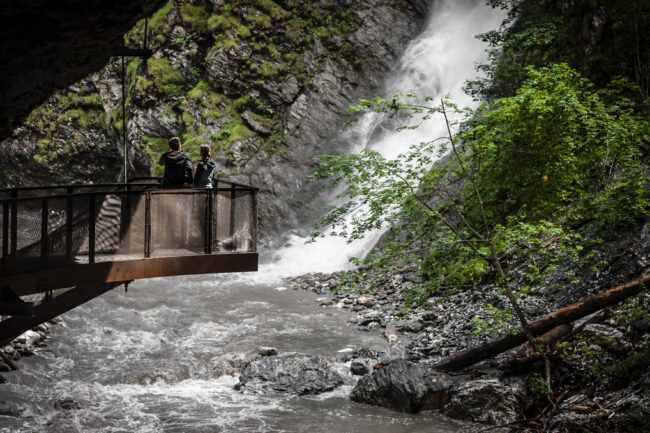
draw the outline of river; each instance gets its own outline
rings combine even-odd
[[[350,256],[362,256],[381,233],[377,232],[365,241],[348,244],[339,239],[326,239],[307,246],[299,236],[290,237],[286,246],[277,253],[262,252],[263,262],[257,274],[225,276],[192,276],[134,282],[127,293],[119,288],[64,315],[65,325],[52,328],[50,340],[34,356],[20,360],[20,371],[5,375],[10,383],[0,386],[0,432],[374,432],[465,432],[470,425],[430,412],[412,415],[350,402],[350,384],[319,396],[246,395],[232,389],[239,379],[229,366],[237,359],[256,351],[259,346],[274,346],[281,352],[301,352],[334,358],[339,350],[364,346],[381,351],[387,344],[378,332],[363,332],[345,324],[352,313],[334,308],[320,308],[313,292],[283,289],[282,278],[315,271],[328,272],[347,268]],[[474,76],[475,63],[484,59],[484,47],[473,35],[497,27],[503,17],[477,0],[436,0],[426,30],[410,44],[386,86],[386,92],[414,90],[423,97],[450,93],[460,104],[473,104],[461,91],[464,81]],[[426,137],[442,136],[440,123],[397,135],[377,114],[369,114],[343,133],[359,146],[373,147],[390,156],[406,149],[408,144]],[[349,366],[338,362],[337,369],[346,370]]]

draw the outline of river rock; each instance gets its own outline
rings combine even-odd
[[[402,360],[398,360],[361,378],[353,390],[351,396],[353,401],[386,407],[400,411],[413,413],[423,410],[436,409],[442,407],[447,401],[447,391],[452,384],[450,377],[443,373],[438,373],[416,364]]]
[[[361,295],[357,300],[357,303],[366,307],[371,307],[373,304],[373,300],[369,297],[365,295]]]
[[[0,384],[8,383],[7,382],[7,380],[2,376],[0,376]]]
[[[350,367],[350,371],[353,375],[357,375],[362,376],[368,373],[369,369],[365,363],[359,360],[354,360],[353,362],[352,360]]]
[[[396,360],[400,360],[406,358],[407,354],[407,348],[403,344],[397,343],[392,345],[385,350],[380,353],[377,357],[378,362],[382,363],[384,362],[388,362]]]
[[[11,401],[6,401],[0,400],[0,416],[7,417],[21,417],[22,413],[20,409],[15,402]]]
[[[16,340],[29,346],[35,346],[41,339],[41,335],[36,332],[29,330],[17,337]]]
[[[71,398],[62,398],[64,399],[60,399],[53,402],[53,407],[58,410],[74,410],[82,408],[78,402]]]
[[[494,378],[488,378],[456,383],[449,391],[449,402],[444,409],[445,414],[454,418],[472,421],[489,423],[497,425],[509,423],[518,419],[523,408],[523,403],[525,399],[522,381],[516,381],[509,385],[505,384]]]
[[[343,378],[334,370],[326,359],[320,356],[297,353],[286,353],[278,356],[258,358],[249,362],[242,369],[239,383],[234,387],[238,390],[256,393],[278,392],[298,395],[317,394],[331,390],[343,384]]]
[[[277,348],[268,346],[263,346],[259,348],[259,352],[261,356],[274,356],[278,354],[278,352]]]
[[[585,335],[590,336],[594,344],[607,349],[607,350],[618,353],[625,353],[631,348],[622,332],[610,326],[602,324],[588,324],[583,331]]]
[[[155,383],[162,382],[169,384],[175,384],[181,382],[190,378],[189,370],[185,365],[174,363],[166,363],[168,364],[152,369],[151,371],[147,371],[127,377],[126,382],[141,385],[151,385]]]
[[[212,377],[217,378],[226,375],[232,375],[239,374],[244,365],[247,361],[246,355],[242,353],[231,353],[218,356],[211,359]]]

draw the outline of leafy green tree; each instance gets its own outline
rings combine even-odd
[[[469,88],[473,94],[488,99],[514,95],[527,76],[525,68],[530,65],[540,67],[555,63],[566,63],[599,86],[603,86],[615,76],[624,76],[638,84],[633,95],[639,102],[650,96],[650,2],[643,0],[486,0],[489,5],[507,10],[507,16],[501,28],[479,36],[490,44],[489,61],[479,67],[485,74],[485,78],[471,82]]]
[[[636,224],[647,214],[650,197],[644,175],[643,150],[650,142],[650,131],[647,117],[635,111],[633,101],[624,95],[636,86],[623,79],[615,80],[600,90],[564,63],[538,69],[527,67],[528,78],[513,97],[498,99],[489,105],[485,104],[468,123],[459,139],[468,144],[478,157],[473,159],[474,170],[481,172],[479,181],[492,220],[503,223],[506,217],[524,208],[529,219],[538,220],[557,216],[575,223],[598,218],[607,226]]]
[[[612,223],[637,219],[650,209],[647,177],[638,177],[643,171],[640,148],[647,143],[650,131],[647,119],[635,113],[631,102],[621,94],[632,85],[619,79],[605,89],[598,90],[565,64],[540,69],[528,68],[528,78],[514,97],[500,99],[473,112],[459,109],[444,98],[439,107],[405,103],[414,95],[397,95],[390,101],[379,98],[361,101],[352,111],[372,110],[406,118],[429,119],[438,114],[446,124],[448,136],[416,144],[394,159],[388,159],[375,151],[366,149],[358,154],[326,155],[317,158],[319,167],[312,177],[328,180],[331,188],[343,185],[339,198],[344,200],[318,222],[315,237],[327,233],[355,240],[386,224],[396,226],[408,223],[436,242],[428,259],[436,261],[442,257],[440,243],[456,254],[442,267],[449,284],[476,283],[491,269],[532,344],[536,344],[523,311],[519,305],[502,259],[503,251],[519,240],[548,231],[545,220],[560,216],[563,221],[584,219],[581,213],[595,208],[608,209]],[[619,201],[641,200],[633,211],[618,209],[610,203],[614,190]],[[525,231],[525,221],[539,224],[539,228]],[[550,385],[550,366],[546,361],[546,376]],[[428,276],[433,279],[440,277],[440,272],[430,272]],[[458,135],[451,133],[454,126],[459,127]],[[449,151],[447,158],[435,160]]]

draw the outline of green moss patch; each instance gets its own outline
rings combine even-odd
[[[234,142],[243,140],[249,138],[255,137],[256,133],[251,130],[238,118],[233,118],[225,124],[223,126],[218,134],[213,135],[213,138],[218,149],[223,150],[228,150]]]
[[[178,70],[174,68],[169,60],[163,58],[159,59],[150,58],[147,62],[147,69],[150,76],[156,89],[168,97],[181,95],[183,92],[183,86],[186,81],[182,73]]]
[[[172,9],[173,5],[173,0],[169,0],[166,4],[149,18],[148,23],[148,33],[154,36],[151,38],[156,45],[162,45],[166,39],[165,33],[160,31],[166,21],[167,17]],[[125,43],[127,46],[131,42],[135,45],[139,45],[143,44],[144,34],[145,18],[136,23],[132,30],[125,34]]]
[[[200,7],[189,4],[185,4],[180,7],[180,12],[181,18],[184,23],[188,24],[195,30],[202,32],[207,32],[209,27],[208,22],[209,15],[207,11]]]

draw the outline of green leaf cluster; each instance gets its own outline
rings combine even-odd
[[[499,99],[483,106],[465,126],[465,130],[459,137],[477,157],[471,160],[475,170],[480,173],[480,185],[494,221],[503,222],[507,216],[523,210],[531,221],[556,217],[574,224],[586,220],[599,219],[606,226],[638,223],[650,208],[650,195],[644,178],[643,149],[650,141],[650,127],[647,116],[635,111],[633,101],[624,95],[635,86],[624,79],[615,80],[600,90],[565,63],[542,68],[527,67],[528,78],[513,97]]]
[[[624,79],[615,79],[604,88],[598,88],[565,63],[541,68],[526,68],[527,78],[515,95],[486,103],[474,112],[460,109],[445,101],[445,115],[455,115],[454,156],[438,160],[450,147],[450,139],[418,143],[391,160],[378,152],[366,149],[357,154],[325,155],[316,158],[318,166],[312,177],[327,181],[328,188],[336,188],[341,204],[332,207],[317,224],[314,238],[326,235],[342,236],[352,241],[386,225],[409,235],[399,237],[390,248],[384,246],[385,255],[373,253],[363,264],[380,267],[400,256],[412,263],[418,261],[429,294],[437,291],[473,287],[489,278],[495,279],[495,256],[507,275],[517,267],[521,271],[507,277],[510,282],[517,281],[523,295],[535,293],[535,287],[546,284],[559,265],[590,262],[597,254],[583,252],[584,242],[574,229],[588,223],[602,231],[638,227],[650,210],[650,188],[644,150],[650,138],[650,125],[647,117],[635,110],[633,101],[626,96],[635,85]],[[379,98],[363,100],[349,111],[354,113],[371,110],[408,121],[404,128],[416,128],[421,121],[441,121],[441,108],[424,103],[412,103],[414,95],[396,95],[390,100]],[[578,282],[568,270],[558,289]],[[413,293],[413,299],[424,300],[422,293]],[[486,221],[478,214],[481,208],[485,209]]]

